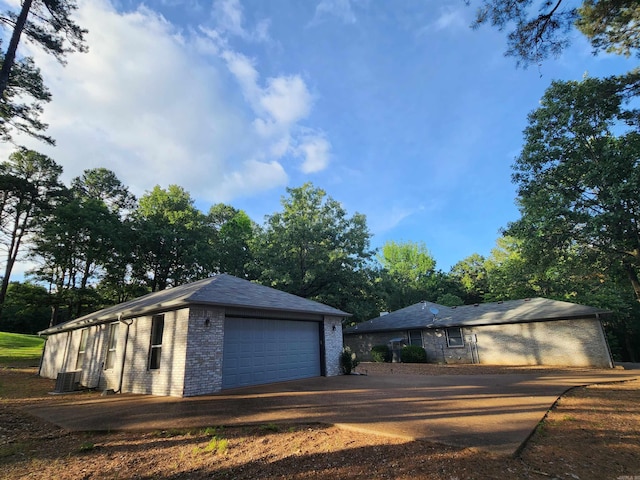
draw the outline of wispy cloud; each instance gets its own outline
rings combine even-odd
[[[319,4],[316,7],[314,18],[311,23],[317,23],[322,17],[331,16],[337,18],[346,24],[351,24],[356,23],[357,19],[353,9],[351,0],[321,0]]]

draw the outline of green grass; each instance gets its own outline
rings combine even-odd
[[[0,365],[5,366],[11,366],[17,364],[22,366],[27,365],[38,366],[44,343],[44,338],[33,335],[29,335],[0,332]]]

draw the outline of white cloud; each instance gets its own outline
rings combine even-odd
[[[296,149],[299,155],[303,157],[304,160],[300,169],[305,173],[313,173],[324,170],[328,165],[330,158],[330,144],[324,137],[316,134],[304,136],[302,143]]]
[[[297,158],[291,145],[302,144],[303,128],[298,123],[307,118],[312,108],[312,97],[302,77],[294,74],[270,78],[261,84],[258,66],[241,52],[229,48],[225,31],[199,29],[185,34],[160,15],[144,6],[127,13],[118,12],[108,0],[87,0],[79,2],[78,23],[88,29],[89,53],[69,55],[67,67],[63,67],[40,51],[31,51],[53,95],[53,101],[45,107],[43,120],[51,125],[48,133],[58,141],[54,149],[28,138],[16,138],[22,143],[52,157],[65,168],[65,180],[81,174],[85,168],[109,167],[137,196],[157,185],[179,184],[201,201],[226,201],[287,184],[285,161]],[[254,34],[246,34],[240,4],[232,0],[219,3],[227,16],[231,33],[256,38]],[[266,30],[264,21],[255,28],[264,38]],[[8,145],[1,145],[5,158],[11,150]]]
[[[236,36],[248,41],[261,42],[269,41],[269,21],[265,19],[259,21],[253,29],[247,29],[244,24],[244,13],[240,0],[219,0],[214,2],[212,15],[217,25],[217,31]]]
[[[357,19],[353,10],[351,0],[321,0],[321,2],[317,5],[314,20],[315,20],[324,15],[330,15],[336,17],[346,24],[351,24],[356,23]]]
[[[429,23],[418,31],[418,36],[431,32],[451,31],[457,33],[470,31],[469,27],[471,22],[468,17],[468,8],[454,8],[450,6],[440,7],[437,18],[433,21]]]

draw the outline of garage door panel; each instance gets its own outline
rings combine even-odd
[[[271,320],[227,318],[225,322],[225,334],[223,354],[223,388],[228,388],[317,376],[321,375],[319,332],[318,323],[286,320]]]

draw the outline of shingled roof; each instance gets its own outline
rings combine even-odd
[[[95,324],[110,322],[120,319],[131,318],[185,307],[189,305],[210,305],[228,307],[242,307],[256,309],[339,316],[343,317],[351,315],[336,308],[226,274],[220,274],[202,280],[149,294],[84,316],[55,326],[39,332],[41,336],[84,327]]]
[[[539,298],[478,304],[455,307],[448,307],[428,302],[421,302],[345,329],[343,333],[348,334],[415,329],[430,329],[465,326],[472,326],[549,321],[577,318],[591,318],[611,313],[607,310],[561,301]],[[437,314],[432,313],[433,308],[438,310]]]

